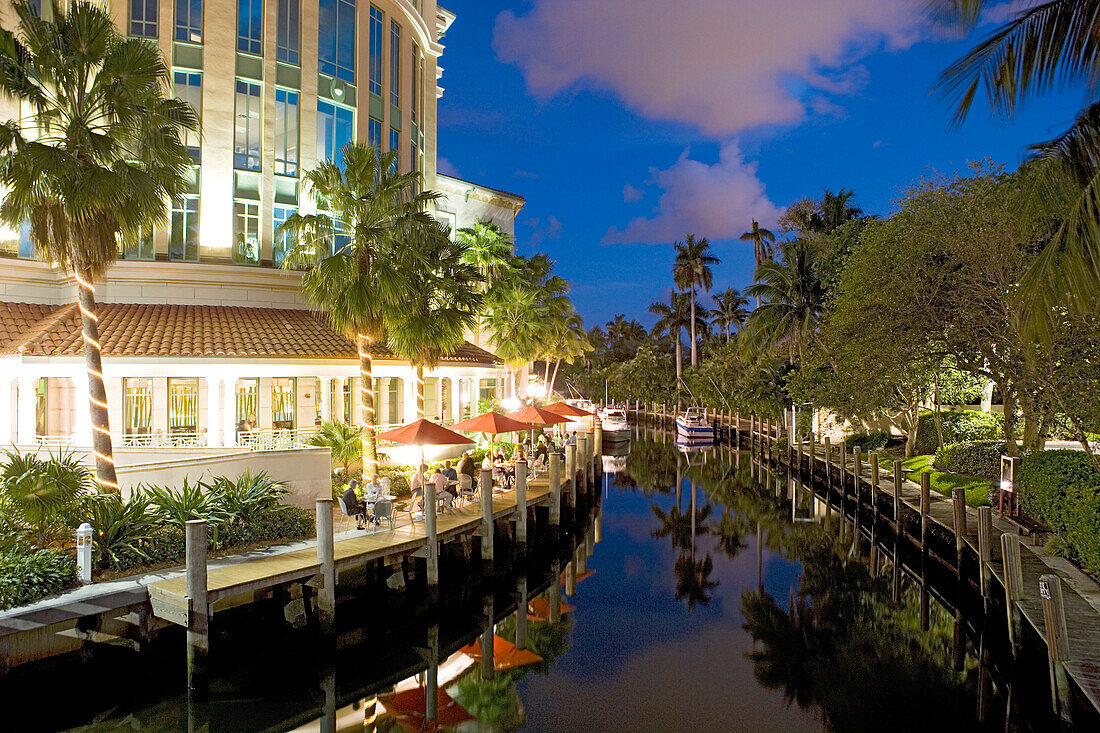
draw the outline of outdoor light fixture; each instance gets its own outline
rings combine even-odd
[[[501,406],[506,409],[514,411],[518,409],[521,405],[520,401],[513,397],[511,398],[506,398],[501,401]]]

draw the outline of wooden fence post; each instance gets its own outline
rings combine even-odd
[[[526,543],[527,539],[527,473],[528,465],[526,460],[520,460],[515,463],[516,501],[516,543]]]
[[[922,550],[927,551],[928,527],[929,522],[930,500],[930,486],[931,472],[927,471],[922,471],[920,478],[920,505],[921,527],[921,542]]]
[[[567,479],[567,488],[569,496],[569,503],[571,507],[576,507],[577,483],[577,446],[574,442],[565,446],[566,455],[566,459],[565,463]]]
[[[965,546],[965,540],[967,532],[967,524],[965,492],[962,488],[953,488],[952,493],[954,528],[956,544],[957,570],[961,575]]]
[[[185,523],[185,541],[186,587],[188,607],[188,620],[186,636],[188,688],[200,696],[206,695],[209,647],[209,618],[207,578],[207,520],[190,520]]]
[[[483,563],[492,564],[494,557],[494,537],[493,504],[492,500],[493,492],[492,469],[483,469],[481,476],[481,507],[482,511],[481,524],[481,555]]]
[[[332,497],[316,499],[316,517],[317,555],[321,568],[322,583],[316,594],[319,625],[323,634],[330,635],[335,632],[335,589],[336,577],[335,572]]]
[[[1017,604],[1023,599],[1024,591],[1019,536],[1005,532],[1001,536],[1004,573],[1004,582],[1008,633],[1014,657],[1018,657],[1022,638],[1022,619],[1020,610]]]
[[[1062,589],[1060,577],[1054,574],[1040,575],[1039,584],[1042,602],[1050,668],[1051,694],[1054,710],[1064,721],[1071,722],[1071,701],[1069,681],[1065,669],[1065,663],[1070,660],[1070,655]]]
[[[560,526],[561,488],[561,455],[555,451],[550,453],[549,478],[550,489],[549,520],[549,526]]]

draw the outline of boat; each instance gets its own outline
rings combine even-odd
[[[701,408],[691,407],[676,417],[675,424],[678,435],[695,439],[708,439],[713,440],[715,433],[713,424],[707,419],[705,411]]]
[[[602,428],[605,441],[628,440],[630,436],[630,427],[625,410],[618,408],[609,408],[604,409],[602,419]]]
[[[601,457],[604,474],[617,474],[625,471],[629,458],[629,454],[625,455],[604,455]]]
[[[682,436],[678,436],[676,442],[676,446],[678,450],[686,455],[697,453],[703,453],[714,448],[716,444],[712,438],[687,438]]]

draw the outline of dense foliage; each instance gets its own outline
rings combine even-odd
[[[936,451],[933,465],[939,470],[996,480],[1000,478],[1002,456],[1005,452],[1005,442],[997,440],[980,440],[978,441],[965,441],[946,445]]]
[[[974,410],[962,410],[960,411],[943,411],[939,413],[939,427],[936,414],[930,411],[920,413],[915,444],[915,449],[918,454],[932,454],[940,447],[940,434],[944,446],[960,442],[992,440],[999,437],[1003,428],[1003,416],[997,413],[987,413]]]
[[[1085,566],[1094,572],[1100,572],[1100,475],[1083,452],[1059,450],[1042,452],[1024,456],[1018,468],[1017,478],[1021,507],[1030,514],[1041,519],[1052,529],[1063,537]]]
[[[76,582],[76,565],[71,553],[50,549],[28,550],[24,548],[0,553],[0,609],[27,604],[61,591]]]

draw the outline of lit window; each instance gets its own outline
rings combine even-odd
[[[368,144],[374,148],[379,158],[382,153],[382,122],[372,117],[368,119]]]
[[[254,264],[259,262],[260,247],[259,228],[259,204],[250,202],[234,201],[234,239],[233,262]]]
[[[152,428],[153,397],[152,392],[153,387],[151,379],[143,378],[123,378],[123,436],[151,436]],[[133,444],[141,444],[135,441],[127,441]]]
[[[376,95],[381,96],[382,92],[382,65],[383,61],[382,50],[383,40],[382,36],[383,30],[383,12],[372,5],[370,9],[369,42],[369,92]]]
[[[242,52],[255,55],[262,55],[263,31],[263,0],[238,0],[238,32],[237,49]]]
[[[355,50],[356,6],[354,0],[319,0],[318,32],[319,36],[319,72],[342,79],[351,83],[355,83]]]
[[[184,434],[190,436],[197,436],[198,430],[198,378],[168,378],[168,399],[169,435]]]
[[[401,27],[395,22],[391,22],[390,47],[390,59],[391,63],[390,74],[390,103],[394,106],[400,106],[400,62],[401,40]]]
[[[278,88],[275,92],[275,123],[274,142],[275,150],[274,157],[275,173],[281,175],[298,176],[299,112],[299,93]]]
[[[236,102],[234,144],[234,168],[247,170],[260,170],[261,110],[261,85],[241,80],[236,80]]]
[[[202,76],[201,72],[183,71],[175,71],[173,75],[173,87],[176,98],[180,99],[190,104],[199,118],[200,125],[198,130],[184,132],[184,143],[198,162],[201,150],[202,83]]]
[[[419,83],[419,68],[420,64],[419,57],[419,48],[417,44],[413,42],[412,46],[411,71],[411,105],[410,118],[414,124],[418,122],[418,112],[420,92]]]
[[[203,5],[202,0],[176,0],[175,41],[194,43],[202,43],[203,37]]]
[[[296,210],[295,208],[275,205],[274,210],[274,228],[275,232],[273,246],[273,262],[276,266],[280,266],[284,258],[296,244],[294,235],[285,231],[281,232],[277,231]]]
[[[282,62],[296,65],[300,63],[299,56],[300,32],[300,0],[278,0],[277,17],[277,60]]]
[[[185,197],[180,206],[173,206],[169,254],[170,260],[189,261],[199,261],[199,198],[196,194]]]
[[[131,0],[130,9],[129,34],[133,36],[148,38],[156,38],[158,34],[158,0]]]
[[[332,162],[343,168],[343,147],[354,139],[354,110],[327,102],[322,100],[318,100],[317,147],[317,155],[324,160]]]
[[[296,425],[296,378],[272,378],[272,427],[277,430],[294,430]]]

